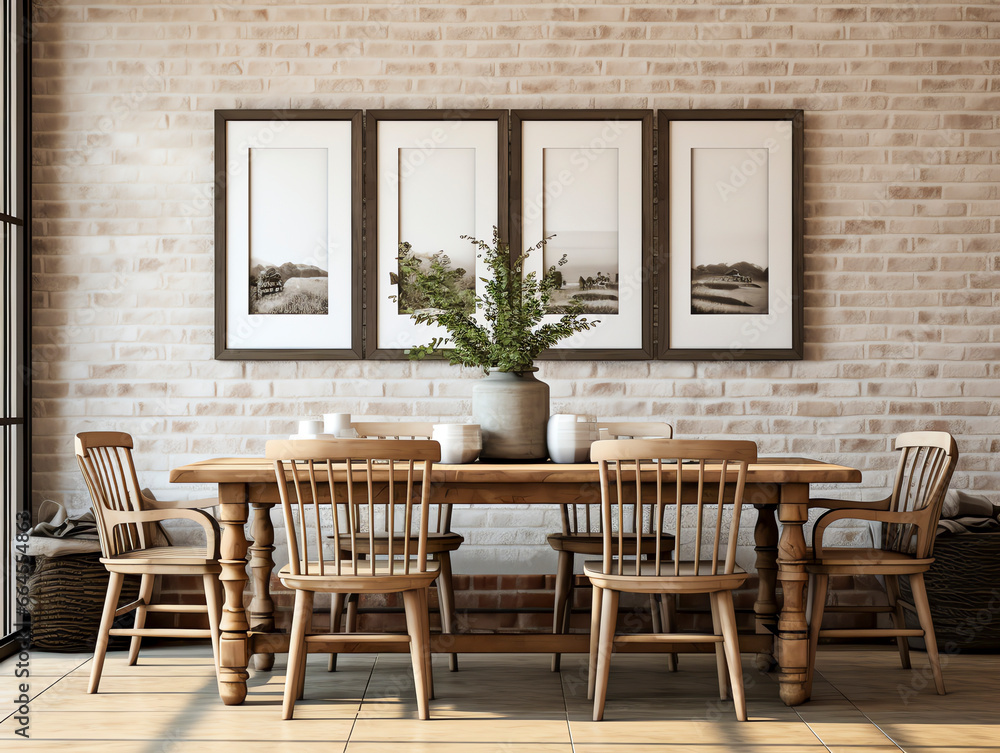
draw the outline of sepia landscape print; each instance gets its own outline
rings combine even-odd
[[[692,233],[691,314],[768,314],[768,154],[765,149],[713,148],[694,148],[692,152]]]
[[[560,286],[554,291],[549,304],[548,313],[562,313],[570,301],[581,302],[585,314],[617,314],[619,310],[619,234],[618,230],[619,180],[618,149],[544,148],[543,153],[543,183],[545,187],[543,225],[545,237],[553,236],[544,247],[543,262],[546,269],[557,265],[565,254],[567,262],[556,268]]]
[[[399,240],[411,244],[410,254],[400,258],[397,272],[390,272],[390,284],[399,286],[396,299],[399,314],[406,315],[429,307],[421,291],[408,283],[416,272],[428,273],[433,270],[449,278],[456,289],[467,291],[473,297],[476,283],[476,249],[463,235],[474,236],[476,228],[475,188],[476,184],[476,153],[474,148],[402,148],[398,150]]]
[[[318,148],[250,148],[249,171],[250,233],[249,314],[327,314],[329,307],[328,193],[327,150]]]

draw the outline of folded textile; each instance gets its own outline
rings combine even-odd
[[[96,538],[98,534],[97,525],[92,512],[87,512],[75,518],[70,518],[66,509],[62,504],[51,500],[44,500],[39,506],[37,516],[38,523],[28,531],[28,535],[55,538],[80,537],[91,537]]]
[[[1000,505],[995,505],[985,496],[971,494],[965,491],[952,489],[948,491],[942,506],[942,511],[936,535],[958,535],[968,533],[978,533],[994,531],[1000,531]]]
[[[66,508],[60,503],[50,500],[44,500],[39,506],[36,516],[37,524],[28,531],[28,542],[26,554],[36,557],[44,556],[53,557],[94,552],[100,551],[99,537],[96,523],[93,513],[89,511],[75,518],[70,518]]]

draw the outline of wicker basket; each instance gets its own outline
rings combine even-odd
[[[35,557],[35,570],[27,580],[29,609],[31,614],[31,645],[40,650],[59,652],[91,652],[94,648],[110,574],[99,560],[100,552],[51,557],[41,556]],[[138,596],[139,576],[126,576],[119,605],[133,602]],[[114,627],[131,627],[134,620],[134,611],[117,619]],[[127,647],[129,638],[111,638],[110,648]]]
[[[925,577],[937,642],[940,651],[948,653],[1000,653],[1000,532],[986,533],[973,533],[940,537],[936,540],[933,553],[935,561]],[[900,578],[903,599],[911,601],[909,584],[907,578]],[[908,628],[920,628],[915,615],[907,611],[906,620]],[[924,641],[920,638],[910,638],[910,645],[915,648],[924,648]]]

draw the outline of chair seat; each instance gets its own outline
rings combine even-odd
[[[696,574],[694,562],[680,562],[680,575],[674,575],[674,562],[662,563],[659,577],[655,575],[655,562],[641,562],[640,575],[636,577],[633,566],[631,574],[620,575],[603,573],[603,564],[599,561],[584,562],[584,572],[593,584],[601,588],[637,593],[707,593],[715,591],[732,590],[741,586],[747,579],[747,573],[737,566],[733,574],[725,575],[712,575],[711,562],[701,562]]]
[[[155,568],[202,568],[207,572],[217,572],[221,570],[217,560],[206,557],[205,546],[161,546],[135,550],[110,557],[103,557],[99,560],[111,571],[132,572],[132,568],[139,566]]]
[[[371,563],[364,561],[359,563],[359,572],[355,574],[352,562],[348,560],[341,563],[341,575],[336,575],[335,562],[325,562],[325,574],[293,575],[289,565],[284,565],[277,575],[282,584],[289,588],[325,592],[362,593],[392,593],[427,587],[439,576],[440,564],[436,562],[428,562],[426,572],[417,572],[412,562],[409,574],[404,574],[404,561],[398,560],[391,562],[381,561],[375,562],[375,575],[371,574]],[[318,562],[309,562],[310,573],[318,573]]]
[[[464,543],[464,536],[454,532],[434,533],[429,532],[427,538],[427,552],[431,554],[455,551]],[[375,535],[375,554],[386,554],[388,550],[388,538],[386,534],[381,533]],[[366,554],[370,554],[370,543],[368,539],[359,537],[356,541],[357,552]],[[395,554],[402,554],[404,550],[405,537],[394,536],[393,549]],[[350,551],[350,536],[340,535],[339,539],[341,551]],[[410,551],[415,553],[418,540],[418,536],[410,536]]]
[[[908,574],[926,571],[933,562],[933,558],[917,558],[913,555],[874,548],[831,547],[822,549],[824,556],[820,559],[816,559],[811,548],[807,550],[807,556],[810,561],[806,564],[807,571],[812,573],[833,574],[848,573],[871,574]]]
[[[555,551],[567,551],[575,554],[594,555],[601,555],[603,550],[603,536],[599,533],[574,533],[566,534],[560,533],[548,535],[547,540],[548,545]],[[655,554],[656,548],[656,536],[651,534],[642,536],[641,543],[641,554]],[[671,551],[674,547],[674,537],[669,534],[661,534],[660,538],[661,546],[661,551]],[[634,534],[625,538],[625,553],[634,555],[636,551],[636,540]],[[612,545],[614,553],[618,554],[618,543],[617,538],[612,538]]]

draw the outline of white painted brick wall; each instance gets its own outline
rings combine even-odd
[[[540,363],[540,376],[552,386],[552,411],[670,419],[679,435],[750,437],[766,452],[811,455],[864,468],[865,483],[843,494],[871,499],[881,495],[892,473],[891,438],[905,429],[944,428],[956,434],[963,457],[954,484],[1000,498],[1000,243],[997,218],[1000,207],[1000,5],[994,2],[750,2],[412,3],[196,3],[60,0],[35,7],[34,158],[35,496],[63,499],[79,510],[88,504],[71,452],[76,431],[113,427],[138,437],[141,479],[161,496],[204,494],[207,489],[169,488],[167,473],[175,465],[213,455],[259,454],[267,437],[289,433],[297,419],[335,410],[383,418],[458,417],[468,412],[473,371],[426,363],[235,363],[213,361],[213,109],[218,108],[770,108],[806,110],[806,361],[794,363]],[[458,515],[469,522],[465,571],[550,570],[543,534],[556,526],[551,511],[475,511]]]

